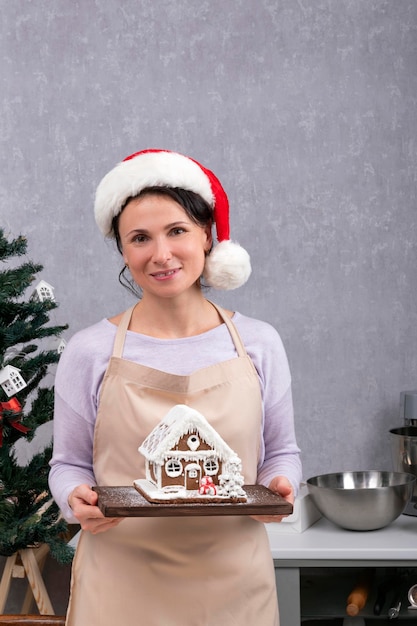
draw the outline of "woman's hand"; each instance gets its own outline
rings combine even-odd
[[[83,530],[96,534],[103,532],[118,525],[124,518],[106,518],[97,506],[98,496],[88,485],[84,484],[76,487],[70,494],[68,498],[68,503],[74,515],[78,520]]]
[[[284,476],[275,476],[272,480],[268,488],[281,496],[287,501],[292,504],[294,503],[294,494],[292,486],[288,479]],[[289,515],[260,515],[258,516],[251,516],[256,520],[265,523],[276,522],[280,522]]]

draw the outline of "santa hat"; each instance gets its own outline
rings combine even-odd
[[[126,158],[110,171],[102,180],[97,188],[95,200],[95,219],[102,233],[107,237],[114,237],[112,226],[113,218],[119,214],[128,198],[136,196],[144,189],[150,187],[160,187],[181,188],[198,194],[212,207],[218,242],[207,257],[204,269],[204,277],[207,284],[217,289],[227,290],[237,288],[246,282],[251,272],[250,258],[247,252],[238,244],[230,240],[229,211],[229,204],[227,196],[220,182],[213,173],[193,159],[172,151],[151,149],[138,152]]]

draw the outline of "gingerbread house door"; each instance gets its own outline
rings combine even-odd
[[[201,477],[201,470],[200,466],[196,463],[189,463],[185,468],[185,486],[186,490],[198,490],[199,488]]]

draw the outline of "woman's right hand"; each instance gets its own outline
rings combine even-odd
[[[104,532],[118,525],[124,518],[111,518],[105,517],[97,505],[98,497],[97,493],[93,491],[91,487],[85,484],[77,486],[68,497],[68,503],[74,514],[81,526],[82,530],[91,532],[93,534]]]

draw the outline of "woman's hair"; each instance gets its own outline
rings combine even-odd
[[[121,213],[126,206],[132,199],[142,197],[146,195],[161,195],[170,197],[181,206],[192,221],[202,227],[213,224],[213,211],[209,204],[198,194],[194,192],[180,188],[160,187],[146,187],[136,196],[132,196],[127,199],[118,215],[113,218],[112,223],[112,229],[118,250],[122,255],[122,247],[119,228],[119,221]],[[119,282],[136,296],[140,296],[140,291],[132,279],[125,275],[126,267],[125,265],[119,274]]]

